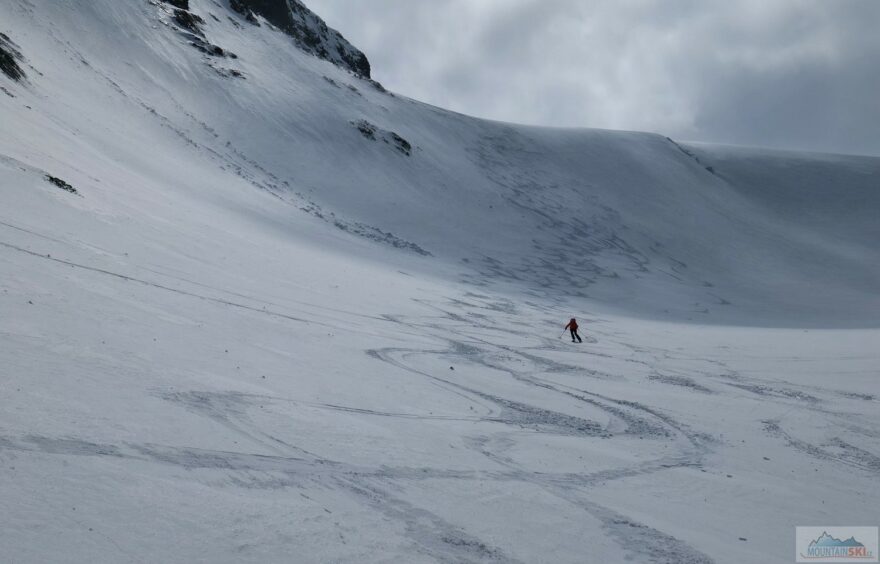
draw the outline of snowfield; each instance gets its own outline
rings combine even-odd
[[[792,562],[795,525],[876,525],[880,466],[880,221],[880,158],[789,153],[682,143],[653,134],[525,127],[470,118],[407,99],[303,51],[262,18],[256,27],[222,1],[190,0],[190,10],[204,20],[195,33],[181,28],[169,3],[139,1],[44,2],[5,0],[0,28],[20,55],[21,82],[0,73],[0,461],[0,553],[2,562],[622,562],[693,563]],[[580,322],[585,343],[574,346],[561,329],[572,315]]]

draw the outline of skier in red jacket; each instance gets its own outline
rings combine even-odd
[[[575,318],[571,318],[567,325],[563,328],[571,331],[572,342],[583,342],[577,331],[578,329],[578,325]]]

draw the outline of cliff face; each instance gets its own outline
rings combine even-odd
[[[371,69],[368,59],[362,52],[352,45],[338,32],[328,27],[323,20],[298,0],[230,0],[230,7],[253,23],[259,25],[259,16],[292,37],[300,48],[319,57],[345,68],[364,78],[370,78]]]

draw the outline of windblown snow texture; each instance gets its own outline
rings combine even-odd
[[[575,562],[694,563],[791,562],[794,525],[874,522],[880,473],[878,231],[880,158],[798,154],[691,144],[643,133],[536,128],[473,119],[382,91],[325,44],[328,61],[285,34],[283,4],[202,0],[77,2],[5,0],[0,21],[4,48],[27,77],[0,73],[0,494],[0,550],[4,562]],[[561,331],[576,316],[585,342],[574,346]],[[322,27],[291,2],[291,21]]]

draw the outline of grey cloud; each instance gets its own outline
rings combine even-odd
[[[476,116],[522,123],[654,131],[682,139],[824,151],[880,155],[880,35],[875,28],[880,18],[880,3],[875,0],[741,0],[737,2],[685,0],[362,0],[309,0],[309,5],[371,58],[375,77],[393,90],[426,102]]]

